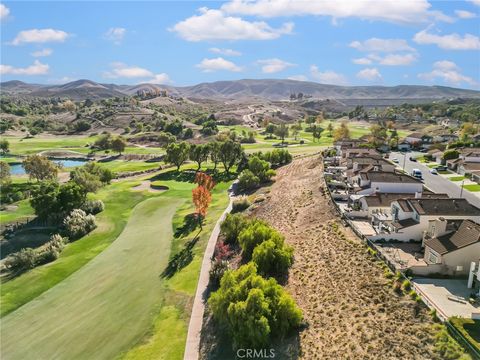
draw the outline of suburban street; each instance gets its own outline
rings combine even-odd
[[[467,199],[472,204],[480,208],[480,198],[474,194],[464,189],[463,193],[460,187],[451,181],[439,175],[430,174],[430,169],[424,163],[410,161],[409,157],[417,157],[425,154],[418,152],[407,152],[409,153],[392,152],[390,155],[390,160],[397,158],[399,161],[397,165],[405,170],[409,175],[413,169],[418,169],[422,171],[423,179],[425,186],[436,193],[445,193],[454,198],[459,198],[461,197]]]

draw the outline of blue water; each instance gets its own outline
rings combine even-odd
[[[79,166],[83,165],[88,160],[71,160],[65,159],[67,160],[51,160],[56,163],[60,164],[65,168],[67,168]],[[21,175],[25,174],[25,171],[21,164],[11,164],[10,167],[10,173],[13,175]]]

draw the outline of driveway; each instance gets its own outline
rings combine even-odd
[[[419,162],[414,162],[409,160],[410,156],[416,157],[425,155],[423,153],[417,152],[399,153],[401,152],[392,152],[390,155],[390,159],[397,158],[399,161],[398,166],[404,169],[409,175],[413,169],[421,169],[425,186],[436,193],[445,193],[454,198],[459,198],[461,197],[467,199],[472,204],[480,208],[480,198],[474,194],[464,189],[462,190],[458,185],[439,175],[430,174],[430,168]]]

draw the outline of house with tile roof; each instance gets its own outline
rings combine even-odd
[[[431,273],[437,273],[447,275],[467,275],[470,268],[471,262],[478,262],[480,259],[480,224],[469,220],[464,220],[455,224],[442,217],[430,221],[428,228],[425,232],[423,240],[424,249],[424,260],[428,266],[423,272]]]
[[[391,202],[390,215],[390,219],[372,214],[372,224],[377,233],[369,237],[372,241],[381,240],[414,241],[422,241],[424,233],[429,227],[429,222],[437,219],[441,217],[449,221],[456,221],[470,220],[476,223],[480,223],[480,208],[473,205],[463,198],[403,198]]]

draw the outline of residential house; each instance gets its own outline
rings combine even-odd
[[[458,220],[471,220],[480,224],[480,209],[473,205],[463,198],[445,198],[441,199],[423,198],[411,198],[409,199],[400,199],[392,202],[391,207],[391,219],[372,214],[372,224],[377,233],[369,238],[374,241],[382,239],[387,240],[410,241],[418,241],[422,240],[424,232],[428,229],[429,222],[442,217],[449,221]]]
[[[447,165],[449,169],[457,171],[461,175],[471,174],[471,172],[480,170],[479,163],[480,165],[480,149],[472,150],[468,149],[460,153],[458,159],[447,160]]]
[[[438,218],[430,222],[424,237],[423,244],[425,248],[424,257],[424,261],[428,264],[427,273],[437,273],[447,275],[467,275],[469,271],[471,262],[477,262],[480,258],[480,224],[474,222],[470,220],[462,220],[458,227],[454,225],[444,218]]]
[[[443,162],[443,152],[437,149],[433,149],[428,151],[428,155],[431,156],[432,159],[439,164],[442,164]]]
[[[442,134],[438,135],[434,135],[433,138],[433,142],[437,142],[446,143],[458,141],[459,138],[458,135],[452,134]]]
[[[368,148],[360,148],[356,147],[354,148],[346,148],[341,150],[340,155],[343,159],[349,158],[366,156],[375,157],[381,157],[381,155],[376,149]]]
[[[425,189],[420,193],[382,193],[378,192],[368,195],[351,195],[349,207],[346,215],[350,217],[362,217],[371,219],[373,214],[379,215],[382,214],[386,217],[391,216],[391,203],[400,199],[421,197],[422,198],[448,198],[448,194],[437,194]]]
[[[418,179],[402,173],[379,171],[370,171],[368,172],[361,172],[355,186],[354,190],[357,195],[367,195],[379,192],[382,193],[406,193],[410,194],[415,193],[422,193],[423,189],[423,183]]]
[[[429,135],[423,134],[419,132],[414,132],[410,134],[404,140],[413,146],[426,145],[433,143],[433,137]]]
[[[410,151],[411,149],[411,145],[410,143],[406,141],[402,141],[397,145],[397,149],[400,151]]]

